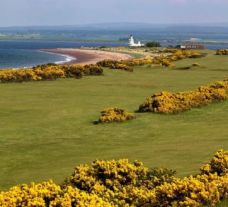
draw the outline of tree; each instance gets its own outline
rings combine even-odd
[[[146,43],[146,47],[161,47],[161,44],[159,42],[151,41],[153,42],[148,42]]]

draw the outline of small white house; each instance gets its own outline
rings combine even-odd
[[[128,43],[130,47],[142,47],[145,45],[143,44],[139,41],[136,43],[133,36],[131,35],[129,39],[129,43]]]

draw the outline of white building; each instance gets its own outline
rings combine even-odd
[[[139,41],[136,43],[133,36],[131,35],[129,39],[129,46],[132,47],[141,47],[145,45],[143,44]]]

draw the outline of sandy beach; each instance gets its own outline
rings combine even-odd
[[[121,53],[112,52],[102,51],[90,49],[83,49],[65,48],[58,48],[54,49],[42,49],[41,51],[49,52],[54,53],[65,55],[73,57],[72,60],[66,63],[61,63],[64,64],[94,64],[100,61],[105,59],[120,60],[124,60],[132,58],[130,55]]]

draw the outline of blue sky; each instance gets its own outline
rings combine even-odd
[[[228,0],[0,0],[0,26],[11,26],[44,25],[72,25],[93,23],[114,22],[134,22],[157,23],[157,24],[164,23],[173,23],[177,24],[188,23],[205,23],[228,22]]]

